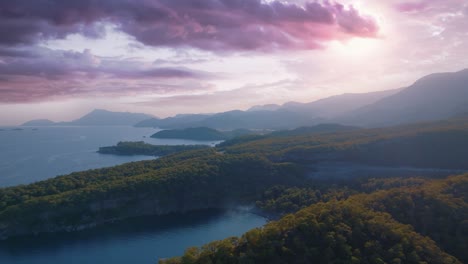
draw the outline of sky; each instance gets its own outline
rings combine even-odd
[[[0,125],[15,125],[29,120],[46,118],[56,121],[74,120],[96,108],[114,111],[142,112],[161,117],[171,116],[180,113],[213,113],[272,103],[280,104],[291,101],[308,102],[334,95],[346,93],[361,93],[406,87],[424,75],[436,72],[458,71],[468,67],[468,0],[346,0],[328,1],[298,0],[280,1],[272,0],[142,0],[0,0]]]

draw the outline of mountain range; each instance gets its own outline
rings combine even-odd
[[[308,103],[289,102],[282,105],[273,104],[254,106],[245,111],[236,110],[212,114],[183,114],[161,119],[145,114],[112,112],[98,109],[74,121],[57,123],[43,119],[26,122],[23,126],[39,126],[62,125],[85,126],[108,125],[134,125],[138,127],[155,127],[163,129],[180,129],[194,127],[206,127],[221,130],[250,129],[269,130],[280,130],[311,126],[323,123],[336,123],[355,126],[374,127],[393,125],[424,121],[438,120],[468,113],[468,69],[457,72],[441,73],[433,74],[423,77],[408,87],[384,91],[365,93],[351,93],[334,96]]]
[[[304,126],[310,126],[322,123],[375,102],[387,96],[397,93],[399,90],[384,91],[361,94],[345,94],[331,97],[308,103],[289,102],[283,105],[276,105],[272,104],[263,106],[255,106],[245,111],[236,110],[208,115],[206,114],[196,115],[183,115],[162,119],[155,118],[138,123],[136,126],[145,127],[157,127],[165,129],[196,127],[208,127],[223,130],[229,130],[242,128],[247,129],[270,129],[274,130],[289,129]]]
[[[338,121],[353,124],[357,124],[369,126],[385,126],[406,123],[436,120],[442,119],[466,113],[468,112],[468,68],[459,72],[447,73],[438,73],[429,75],[420,79],[410,86],[396,93],[340,117]]]
[[[223,130],[229,130],[242,128],[251,129],[270,129],[274,130],[289,129],[304,126],[311,126],[322,123],[338,123],[357,126],[375,127],[409,123],[413,122],[437,120],[463,114],[468,112],[468,69],[457,72],[431,74],[418,80],[408,87],[384,91],[358,94],[346,94],[334,96],[308,103],[291,102],[281,105],[271,104],[260,106],[254,106],[246,111],[239,110],[207,115],[183,115],[162,119],[151,119],[140,122],[135,126],[150,127],[157,127],[165,129],[196,127],[200,126]]]
[[[80,118],[69,122],[55,122],[45,119],[34,120],[26,122],[21,126],[127,126],[132,126],[144,120],[152,118],[153,116],[146,114],[139,113],[119,112],[113,112],[105,110],[100,109],[96,109],[91,112]]]

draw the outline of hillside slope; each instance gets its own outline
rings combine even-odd
[[[340,118],[341,121],[352,124],[358,124],[372,126],[392,125],[396,124],[444,119],[449,117],[468,112],[468,69],[457,72],[449,73],[437,73],[421,78],[412,85],[391,96],[382,99],[375,103],[361,108],[351,113]]]

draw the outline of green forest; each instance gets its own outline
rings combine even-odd
[[[334,191],[322,196],[312,192],[296,188],[283,190],[270,190],[266,198],[271,199],[271,192],[278,192],[278,196],[268,202],[306,206],[296,213],[284,215],[280,220],[272,222],[261,228],[254,229],[239,237],[233,237],[210,243],[200,248],[188,248],[183,256],[160,261],[161,264],[189,263],[442,263],[466,263],[468,259],[468,194],[468,174],[440,180],[414,179],[407,181],[403,180],[402,187],[392,188],[395,179],[380,179],[377,187],[373,180],[362,185],[363,191],[373,186],[379,188],[386,185],[390,189],[352,195],[346,198],[343,193]],[[282,204],[275,207],[282,208]]]
[[[252,230],[241,237],[217,241],[200,248],[191,248],[180,258],[161,260],[162,263],[428,263],[467,263],[468,233],[468,174],[449,177],[363,177],[357,176],[344,179],[318,179],[308,177],[312,165],[325,161],[335,161],[387,166],[407,166],[461,170],[468,170],[468,119],[459,118],[443,121],[376,129],[350,129],[322,132],[305,129],[266,135],[249,135],[233,138],[213,148],[158,150],[167,151],[166,156],[154,160],[129,163],[115,167],[78,172],[31,184],[0,189],[0,238],[7,239],[12,237],[63,231],[70,232],[136,216],[159,215],[213,208],[222,208],[234,204],[255,204],[259,212],[277,220],[261,228]],[[156,151],[141,143],[120,143],[122,149]]]
[[[119,142],[116,146],[102,147],[99,148],[98,153],[104,154],[123,155],[137,155],[160,156],[164,156],[176,153],[178,152],[192,150],[208,148],[210,146],[204,145],[154,145],[140,141],[135,142]]]

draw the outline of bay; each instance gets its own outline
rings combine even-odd
[[[0,263],[19,264],[46,264],[111,263],[115,264],[126,263],[157,263],[158,259],[181,255],[188,246],[200,246],[211,241],[239,235],[251,229],[265,224],[267,219],[251,213],[247,210],[207,210],[166,216],[142,217],[79,232],[41,235],[37,237],[16,238],[0,242]],[[154,139],[149,136],[160,130],[148,128],[114,127],[42,127],[0,128],[0,187],[30,183],[77,171],[112,166],[128,162],[152,159],[156,157],[140,156],[117,156],[100,154],[96,152],[101,146],[112,146],[121,141],[143,141],[157,145],[174,145],[201,144],[214,145],[219,142],[204,142],[185,140],[163,139]]]
[[[261,226],[266,223],[266,218],[244,211],[231,210],[227,211],[213,210],[205,210],[191,213],[170,215],[162,217],[144,217],[130,220],[90,230],[67,234],[45,235],[33,238],[20,238],[0,242],[0,263],[17,264],[64,264],[101,263],[124,264],[131,263],[146,264],[156,264],[159,259],[181,255],[187,247],[200,246],[209,242],[233,236],[238,236],[250,229]]]
[[[112,166],[128,162],[153,159],[156,157],[144,156],[117,156],[96,153],[99,147],[116,145],[119,141],[143,141],[157,145],[175,145],[202,144],[213,145],[217,142],[170,139],[158,139],[149,137],[159,130],[150,128],[138,128],[127,126],[101,126],[99,127],[45,127],[35,128],[31,127],[9,128],[1,127],[0,134],[0,187],[10,186],[29,183],[46,179],[56,176],[78,171]]]

